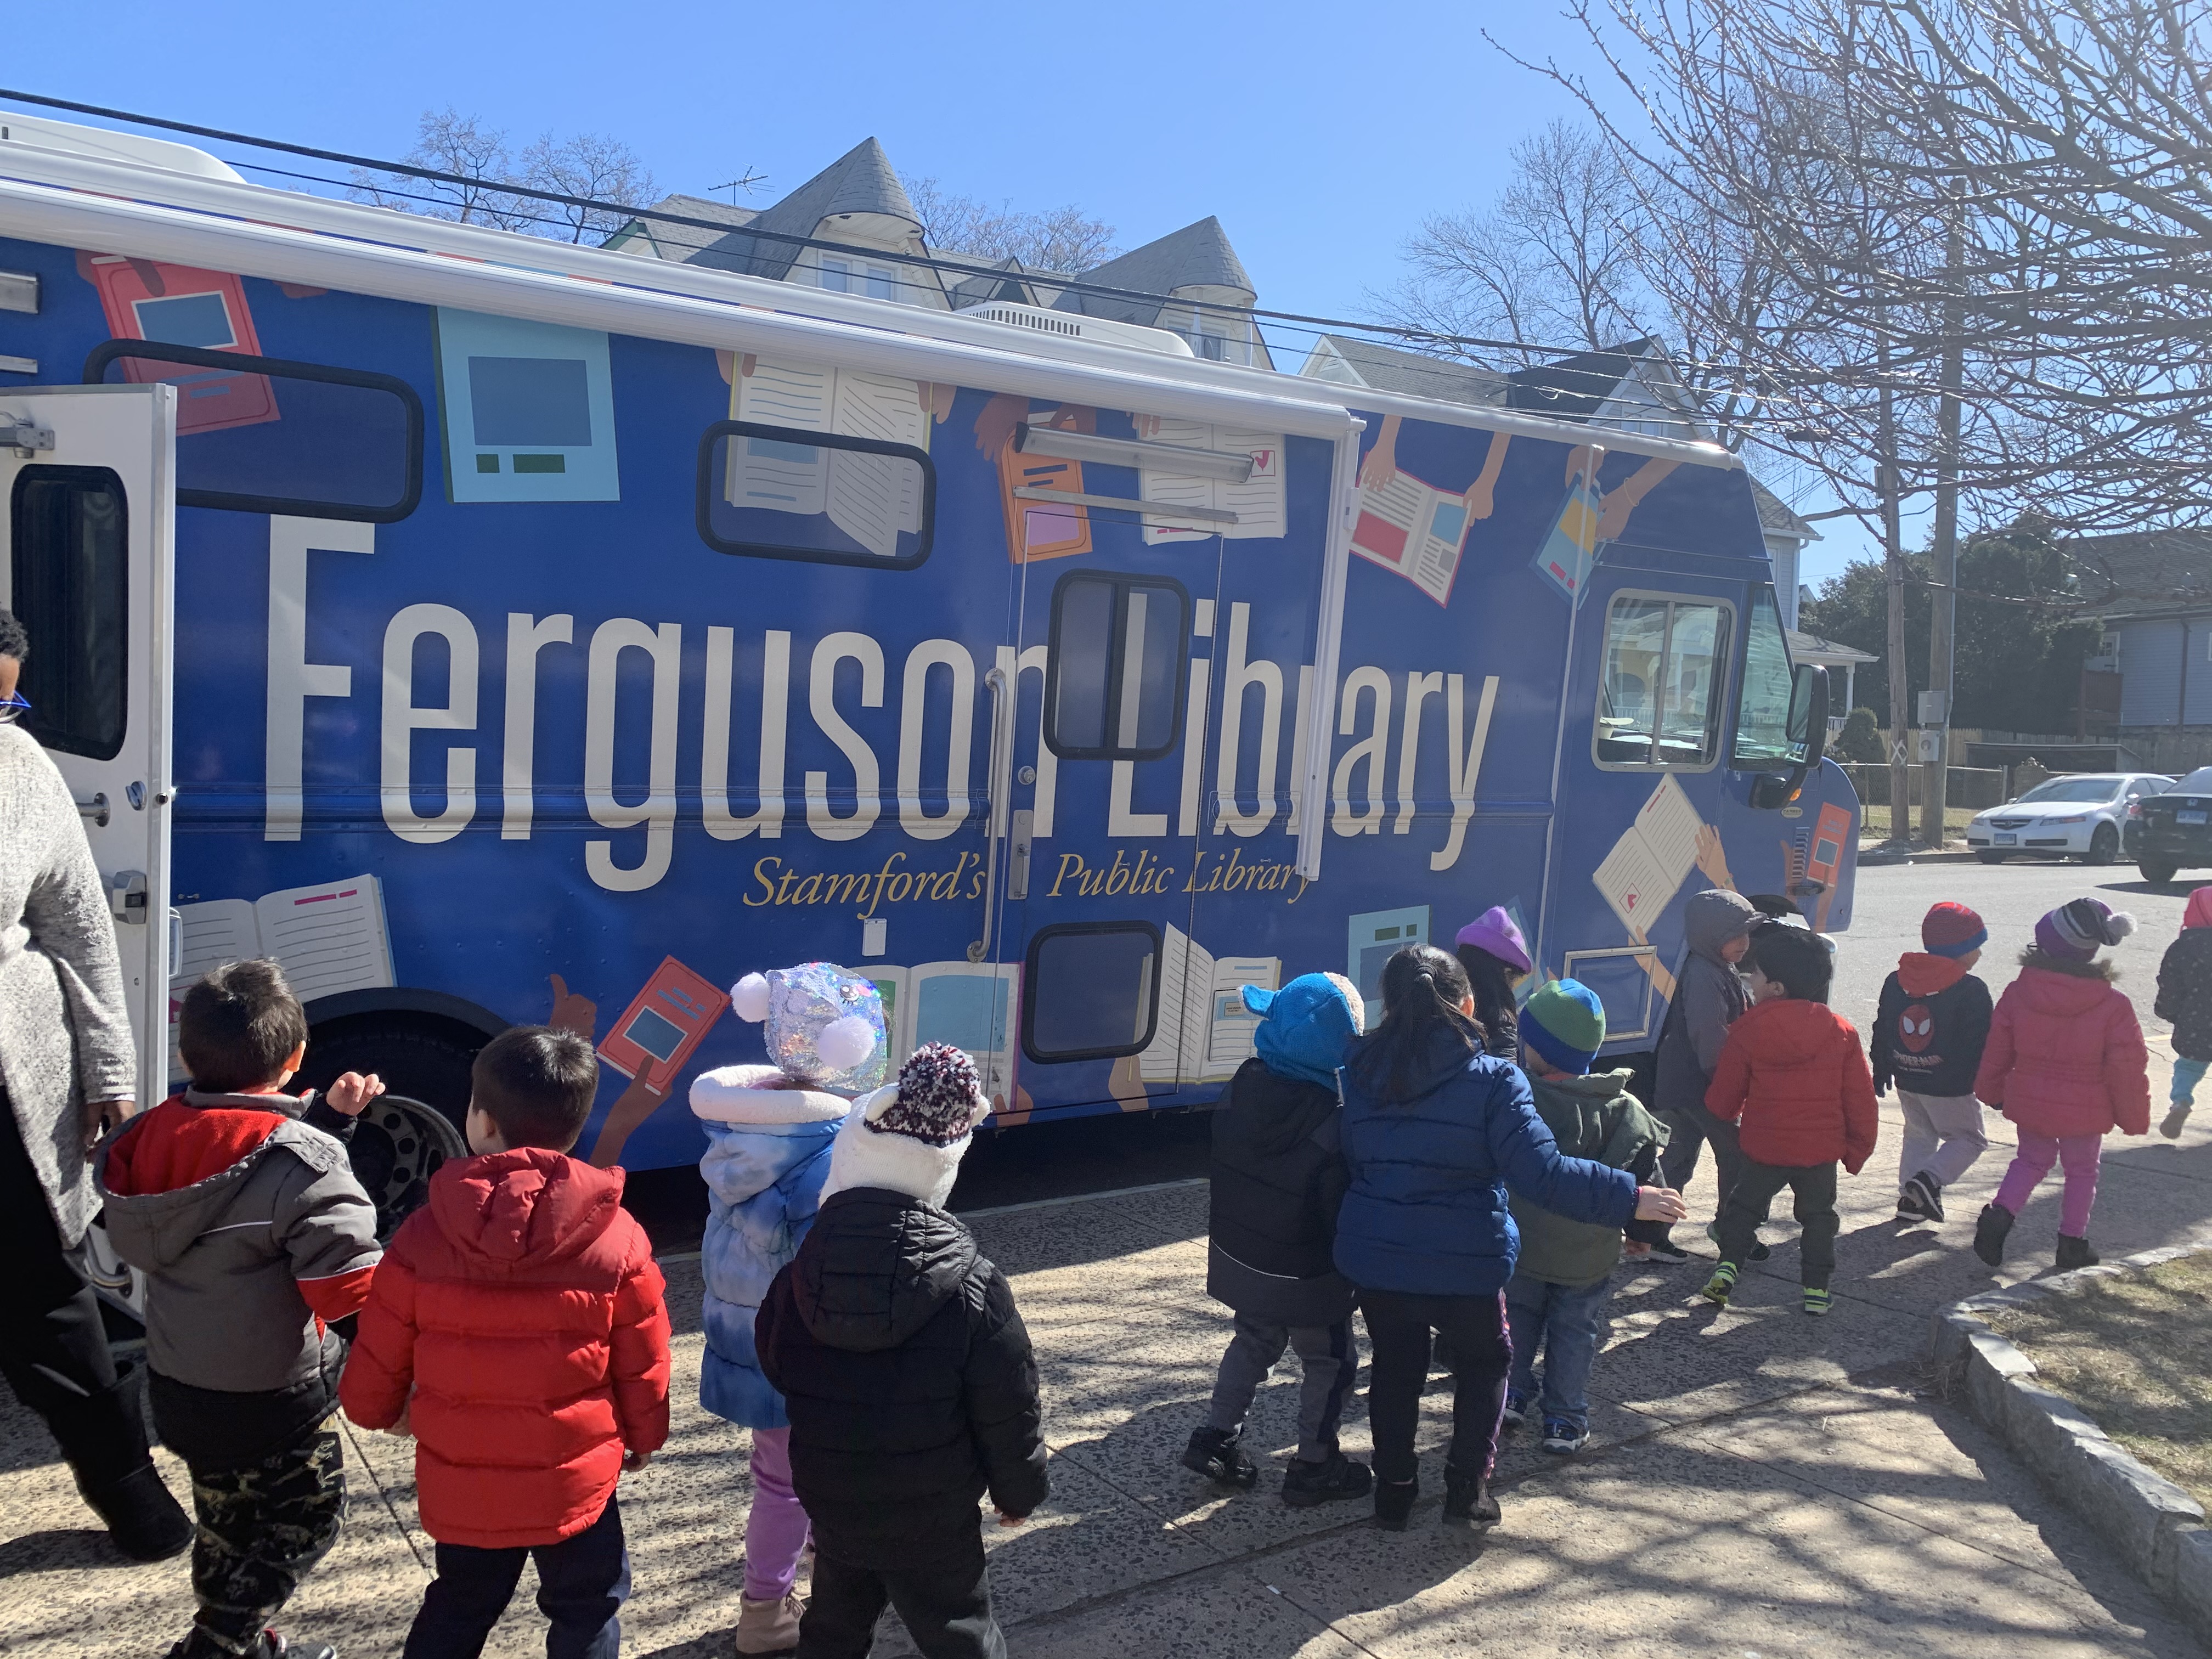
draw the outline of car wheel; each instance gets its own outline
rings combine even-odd
[[[295,1086],[325,1088],[343,1071],[377,1073],[389,1090],[361,1115],[349,1150],[351,1165],[376,1210],[378,1237],[386,1240],[404,1218],[425,1200],[428,1179],[445,1160],[469,1156],[460,1122],[468,1100],[470,1072],[481,1037],[402,1015],[356,1017],[331,1022],[310,1042],[307,1063]]]
[[[1982,851],[1976,854],[1979,861],[1986,865],[1998,865],[2005,861],[2005,854],[1991,851]]]
[[[2154,885],[2166,885],[2174,879],[2179,866],[2172,863],[2157,860],[2142,860],[2138,863],[2139,873],[2145,881]]]
[[[2099,823],[2094,834],[2085,861],[2091,866],[2110,866],[2118,860],[2120,844],[2120,834],[2116,826],[2109,823]]]

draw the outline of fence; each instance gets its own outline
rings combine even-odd
[[[1947,806],[1978,810],[2002,805],[2007,798],[2005,792],[2006,774],[2002,769],[1955,767],[1947,768]],[[1890,802],[1891,770],[1886,764],[1841,763],[1841,769],[1849,776],[1863,805],[1886,807]],[[1910,768],[1909,808],[1923,805],[1925,769],[1917,763]]]

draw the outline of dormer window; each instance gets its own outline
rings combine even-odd
[[[849,258],[823,254],[819,259],[818,286],[823,289],[885,300],[899,299],[897,276],[891,266]]]
[[[1200,358],[1249,366],[1253,361],[1251,322],[1248,318],[1194,307],[1193,327],[1184,334],[1194,354]]]

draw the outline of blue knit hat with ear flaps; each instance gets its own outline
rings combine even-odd
[[[1332,1088],[1350,1043],[1364,1026],[1364,1004],[1357,989],[1345,977],[1327,972],[1299,975],[1277,992],[1247,984],[1240,993],[1247,1008],[1262,1018],[1254,1036],[1257,1055],[1270,1070],[1286,1077]]]

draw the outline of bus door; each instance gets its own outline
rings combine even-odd
[[[18,718],[52,757],[72,793],[108,896],[138,1056],[137,1100],[150,1104],[166,1094],[172,916],[167,906],[171,805],[171,638],[176,390],[167,385],[0,391],[0,489],[7,504],[0,546],[0,604],[15,611],[31,639],[18,690],[32,707]]]
[[[1251,556],[1279,565],[1284,534],[1284,439],[1212,424],[1098,415],[1093,434],[1073,430],[1064,410],[1049,427],[1040,415],[1021,435],[1023,459],[1080,461],[1082,507],[1038,507],[1018,540],[1013,577],[1017,640],[1000,659],[1010,682],[1005,800],[996,954],[1021,970],[1020,1056],[1027,1083],[1014,1108],[1110,1102],[1135,1111],[1212,1078],[1209,1046],[1216,971],[1193,927],[1196,868],[1217,815],[1210,760],[1224,653],[1244,643],[1251,607],[1223,604],[1224,564],[1254,535],[1271,538]],[[1303,618],[1311,611],[1320,566],[1275,574]],[[1310,622],[1285,670],[1291,699],[1311,643]],[[1287,714],[1280,732],[1278,777],[1287,779],[1296,762]]]

